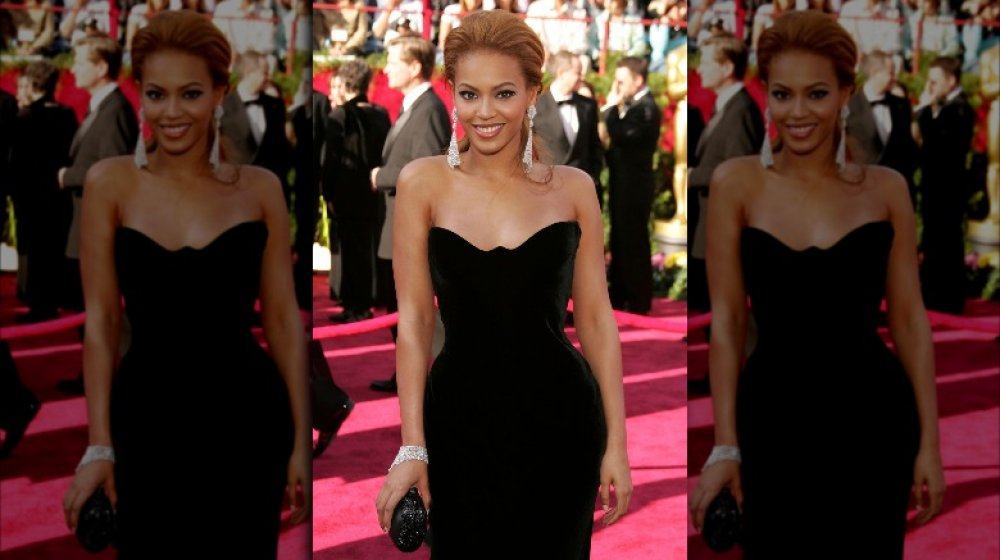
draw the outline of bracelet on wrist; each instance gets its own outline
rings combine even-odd
[[[702,469],[703,472],[709,467],[721,461],[734,461],[739,464],[741,461],[741,456],[739,448],[737,446],[727,445],[717,445],[713,447],[711,452]]]
[[[77,471],[81,468],[93,462],[102,460],[111,462],[113,464],[115,461],[114,449],[109,446],[95,445],[91,445],[87,447],[85,452],[77,467]]]
[[[429,464],[429,459],[426,447],[420,446],[401,446],[394,460],[389,468],[389,472],[396,466],[406,461],[417,460],[422,461]]]

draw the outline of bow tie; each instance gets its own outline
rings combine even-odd
[[[257,97],[253,99],[244,101],[244,105],[246,106],[257,105],[263,105],[263,102],[260,96]]]
[[[884,96],[878,100],[870,101],[871,106],[873,107],[879,105],[883,105],[888,106],[889,104],[887,100],[886,96]]]
[[[557,102],[558,107],[559,106],[568,105],[575,105],[574,101],[573,101],[572,97],[564,99],[563,99]]]

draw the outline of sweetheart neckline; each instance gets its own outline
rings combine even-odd
[[[168,248],[154,238],[142,231],[136,228],[124,225],[118,225],[117,230],[131,231],[146,239],[150,242],[164,251],[170,253],[179,253],[187,251],[200,252],[205,251],[212,247],[222,239],[236,230],[248,226],[258,224],[264,226],[266,232],[266,222],[262,219],[255,219],[237,223],[227,228],[221,232],[206,244],[200,247],[194,247],[187,245],[173,249]]]
[[[813,245],[800,249],[793,248],[774,234],[764,229],[755,226],[747,225],[742,226],[744,230],[756,231],[770,238],[793,253],[806,253],[811,251],[828,252],[834,250],[848,239],[860,231],[872,226],[885,224],[889,226],[890,230],[894,231],[891,220],[887,219],[882,219],[863,223],[849,230],[832,244],[825,247],[820,247]]]
[[[498,251],[514,252],[522,248],[531,241],[545,231],[553,228],[559,225],[572,225],[579,229],[579,222],[576,220],[563,220],[548,224],[533,233],[527,238],[519,244],[513,247],[507,247],[502,245],[498,245],[490,249],[483,249],[468,241],[465,237],[450,229],[440,226],[431,226],[430,231],[438,230],[449,233],[454,236],[463,241],[464,243],[482,253],[490,253]]]

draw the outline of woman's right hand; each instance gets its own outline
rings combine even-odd
[[[695,529],[700,532],[703,528],[705,516],[708,506],[724,487],[728,487],[736,501],[738,506],[742,511],[743,497],[740,476],[739,463],[731,460],[722,460],[708,467],[701,475],[694,490],[689,496],[689,508]]]
[[[96,460],[80,468],[74,477],[70,487],[64,497],[63,506],[67,526],[71,531],[75,531],[82,506],[98,487],[103,487],[112,505],[112,509],[117,509],[117,497],[114,478],[114,464],[106,460]]]
[[[404,497],[411,487],[416,487],[424,503],[424,507],[429,510],[431,505],[431,498],[429,490],[427,463],[419,460],[410,460],[399,464],[392,469],[387,476],[376,500],[376,505],[380,527],[385,533],[389,530],[394,510],[399,501]]]

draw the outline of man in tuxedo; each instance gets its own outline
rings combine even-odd
[[[575,167],[588,173],[594,181],[598,201],[603,206],[603,191],[600,181],[600,173],[603,166],[603,150],[598,133],[598,109],[596,101],[576,93],[583,79],[583,69],[579,57],[567,51],[560,51],[549,58],[550,72],[554,77],[547,91],[538,97],[536,104],[537,114],[534,123],[534,130],[551,154],[551,163]]]
[[[395,189],[399,173],[406,164],[418,158],[442,154],[449,141],[451,132],[449,116],[444,104],[433,90],[430,81],[434,66],[435,48],[430,42],[415,36],[401,36],[388,43],[385,71],[389,87],[403,93],[402,111],[389,131],[382,153],[382,165],[373,169],[370,174],[372,186],[383,194],[384,206],[381,223],[381,232],[377,253],[377,282],[389,313],[398,310],[392,267],[392,230]],[[392,392],[396,391],[395,374],[390,380],[372,382],[372,389]],[[397,328],[393,327],[392,331],[394,341]]]
[[[341,65],[331,84],[337,102],[329,114],[322,179],[325,200],[330,202],[331,214],[336,216],[337,236],[340,242],[342,270],[340,293],[343,312],[329,317],[334,323],[345,323],[372,318],[374,268],[378,236],[377,225],[379,194],[371,188],[370,170],[381,164],[381,154],[391,124],[386,109],[368,102],[366,93],[373,73],[364,60],[350,60]]]
[[[653,158],[659,140],[662,115],[646,84],[648,61],[637,57],[624,57],[618,62],[604,114],[609,140],[607,156],[609,169],[610,250],[609,293],[612,305],[615,309],[646,315],[652,306],[652,272],[649,224],[654,192]]]
[[[236,67],[240,75],[237,87],[226,96],[223,102],[223,115],[220,126],[225,143],[225,154],[228,161],[239,164],[252,164],[270,170],[281,180],[287,203],[290,195],[287,177],[292,161],[292,147],[285,133],[286,110],[283,100],[262,93],[268,77],[268,64],[265,56],[255,51],[248,51],[237,56]]]
[[[940,56],[931,63],[925,90],[916,113],[922,172],[920,188],[921,197],[920,210],[923,220],[921,280],[924,301],[927,308],[957,315],[963,311],[965,296],[964,239],[963,225],[968,198],[966,158],[971,146],[975,116],[959,82],[961,68],[959,59]]]
[[[66,247],[66,254],[69,265],[67,273],[68,293],[67,308],[83,310],[83,298],[79,264],[80,232],[80,214],[85,176],[92,165],[102,159],[131,153],[140,137],[135,111],[116,83],[121,65],[121,50],[117,42],[102,33],[79,39],[74,48],[74,62],[72,68],[77,87],[88,90],[90,95],[87,115],[76,132],[70,148],[70,165],[59,171],[59,185],[73,194],[73,215]],[[75,380],[62,380],[58,386],[63,391],[76,394],[83,394],[82,374]]]
[[[908,181],[911,197],[915,205],[915,190],[913,179],[917,158],[917,147],[912,135],[912,115],[909,101],[890,94],[895,82],[894,61],[890,55],[879,50],[863,57],[862,66],[866,76],[863,88],[852,96],[848,106],[850,111],[847,123],[847,132],[859,148],[858,153],[852,153],[852,158],[859,163],[883,165],[897,171]]]
[[[721,34],[705,40],[701,48],[701,59],[698,71],[704,87],[715,92],[716,98],[712,114],[697,142],[689,173],[689,192],[697,196],[689,196],[689,232],[694,232],[689,259],[689,307],[699,311],[708,311],[709,303],[705,258],[706,218],[709,181],[716,167],[727,159],[758,153],[766,134],[759,108],[744,87],[743,80],[747,68],[748,54],[744,42],[729,34]]]

